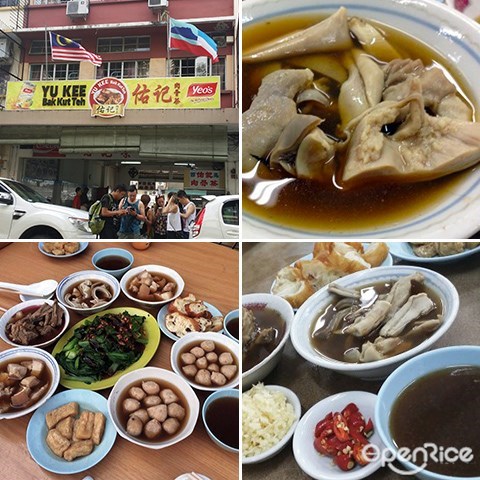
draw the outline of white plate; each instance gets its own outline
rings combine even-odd
[[[193,477],[190,475],[192,474],[185,473],[187,474],[183,474],[175,478],[175,480],[193,480]],[[210,478],[205,476],[197,473],[195,474],[203,480],[210,480]]]
[[[77,255],[83,252],[88,246],[89,242],[77,242],[80,244],[79,248],[75,253],[63,255],[55,255],[44,251],[43,246],[45,242],[39,242],[38,247],[41,253],[49,257],[56,258],[56,259],[69,258],[73,256]],[[55,243],[53,242],[48,242],[51,243]],[[65,243],[67,242],[62,242]]]
[[[349,403],[354,402],[367,421],[370,417],[373,422],[377,396],[371,393],[360,391],[351,391],[333,395],[322,400],[310,408],[306,414],[302,417],[296,429],[293,440],[293,453],[299,467],[307,474],[317,480],[359,480],[368,477],[381,467],[381,455],[377,460],[363,467],[357,466],[349,472],[342,471],[333,463],[331,457],[323,456],[316,451],[313,444],[315,425],[329,413],[343,410]],[[374,426],[374,432],[369,442],[381,448],[383,444]]]
[[[333,0],[326,2],[315,0],[278,0],[267,2],[263,0],[247,0],[242,3],[242,22],[244,26],[266,21],[277,16],[293,17],[299,15],[306,17],[311,14],[332,14],[341,6],[346,6],[351,16],[367,17],[393,26],[398,29],[412,34],[427,45],[431,45],[446,58],[450,58],[470,89],[471,99],[476,106],[480,104],[480,57],[480,30],[477,23],[460,13],[438,2],[429,0],[366,0],[346,3],[342,0]],[[450,188],[448,194],[424,212],[397,223],[386,226],[381,225],[375,228],[353,229],[348,231],[302,230],[258,219],[250,214],[243,212],[243,239],[286,238],[343,238],[347,237],[364,238],[469,238],[480,229],[480,167],[477,165],[468,176]]]
[[[440,256],[427,258],[425,257],[420,257],[415,254],[409,242],[392,242],[387,244],[393,256],[405,261],[417,263],[445,263],[457,261],[474,254],[480,252],[480,245],[474,248],[466,250],[460,253],[446,256]]]
[[[168,313],[169,304],[165,304],[160,310],[157,315],[157,320],[160,330],[168,337],[174,341],[181,339],[166,327],[165,318]],[[216,307],[209,303],[204,301],[203,303],[208,307],[208,311],[214,316],[223,316],[222,314]],[[223,329],[215,333],[223,333]],[[201,331],[197,333],[202,333]]]

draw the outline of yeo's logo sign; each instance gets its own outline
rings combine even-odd
[[[218,83],[213,82],[211,83],[196,83],[189,85],[188,91],[187,93],[187,97],[211,97],[215,95],[218,87]]]

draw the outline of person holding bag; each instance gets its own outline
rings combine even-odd
[[[162,213],[167,213],[167,239],[176,239],[183,238],[182,226],[179,207],[177,198],[174,192],[168,192],[168,200],[166,206],[162,209]]]

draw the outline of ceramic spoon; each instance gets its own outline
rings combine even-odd
[[[0,289],[13,291],[21,294],[36,297],[42,297],[46,298],[52,295],[57,287],[58,282],[50,279],[51,280],[46,280],[36,283],[28,285],[24,285],[2,282],[0,282]]]

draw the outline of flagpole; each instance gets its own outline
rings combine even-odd
[[[166,13],[167,17],[167,76],[170,77],[171,75],[170,55],[170,18],[168,10]]]
[[[46,66],[45,79],[48,80],[48,50],[47,31],[47,27],[45,24],[45,62]]]

